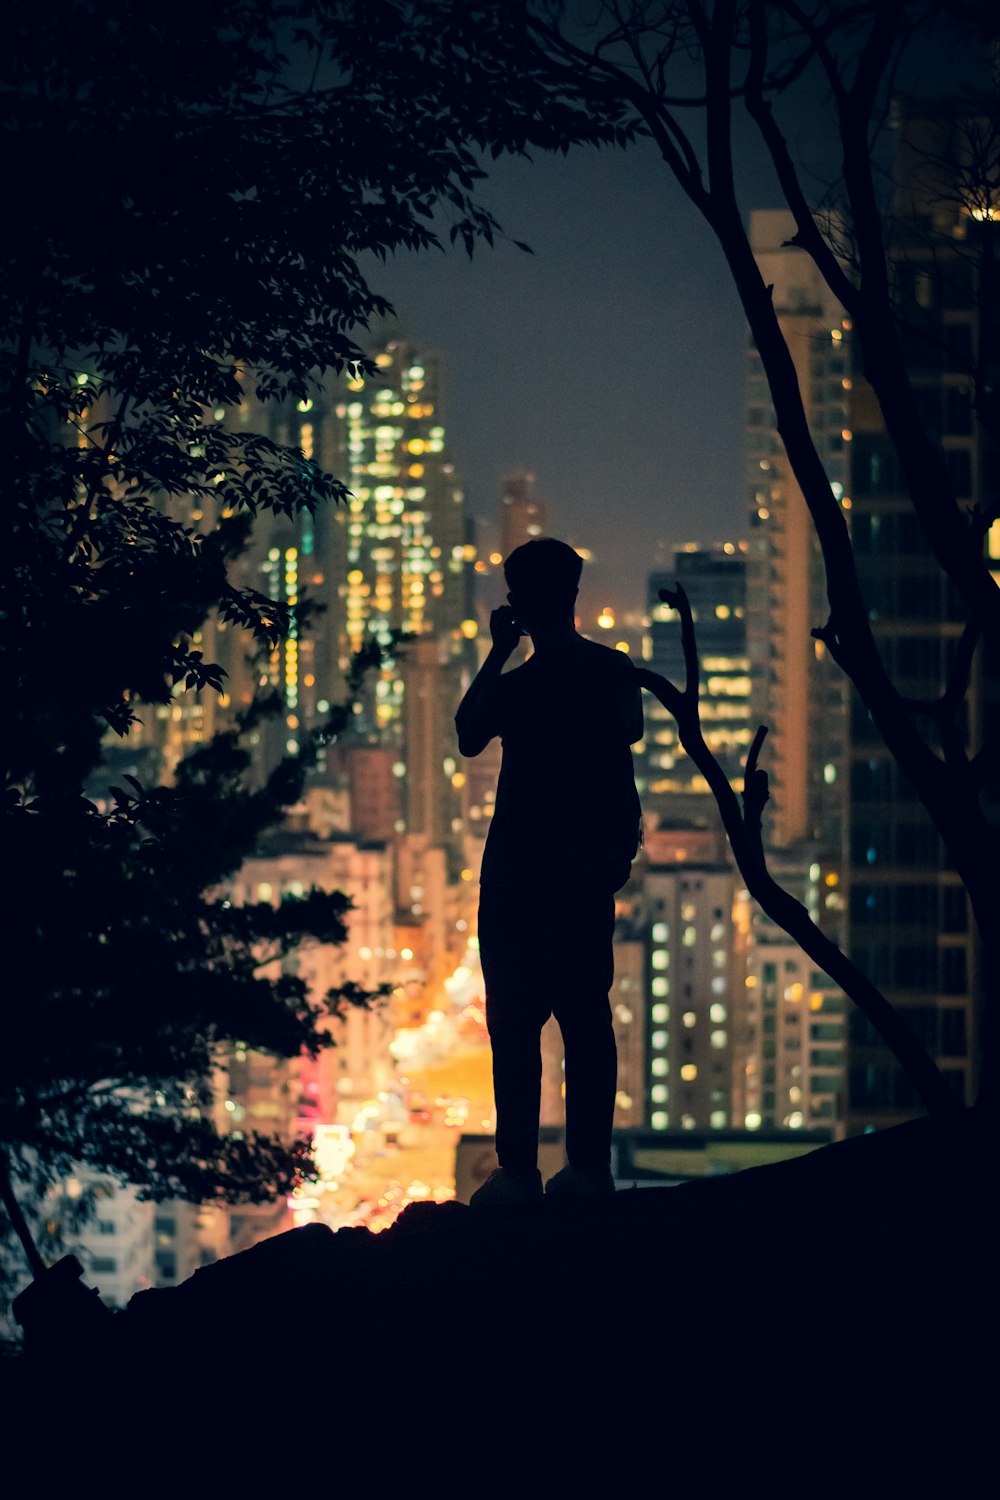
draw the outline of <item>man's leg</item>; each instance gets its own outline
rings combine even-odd
[[[496,1147],[499,1164],[505,1169],[521,1173],[535,1171],[537,1160],[542,1065],[540,1047],[541,1025],[510,996],[492,996],[487,992],[487,1024],[491,1041],[496,1112]]]
[[[520,1173],[536,1170],[542,1066],[540,1044],[541,1030],[550,1013],[536,992],[538,945],[528,924],[538,915],[502,891],[492,893],[484,889],[481,898],[479,920],[480,955],[486,988],[486,1019],[492,1047],[494,1089],[497,1119],[496,1140],[499,1164],[505,1169]]]
[[[617,1055],[609,998],[613,977],[614,897],[602,892],[579,892],[567,925],[566,985],[554,1001],[554,1011],[563,1035],[566,1083],[566,1151],[570,1166],[584,1173],[606,1173],[610,1163],[611,1138],[617,1081]]]

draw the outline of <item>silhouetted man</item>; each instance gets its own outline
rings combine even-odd
[[[567,1167],[548,1183],[546,1192],[591,1196],[613,1191],[609,1157],[618,1065],[609,1002],[613,973],[614,892],[626,882],[639,839],[640,815],[629,747],[642,736],[642,710],[636,672],[628,656],[579,636],[573,618],[583,561],[565,542],[539,538],[513,550],[504,565],[509,603],[491,613],[492,649],[456,712],[461,754],[477,756],[496,734],[501,737],[504,757],[482,865],[479,934],[493,1062],[499,1168],[472,1198],[476,1206],[535,1201],[543,1195],[537,1157],[541,1078],[540,1032],[551,1013],[561,1026],[565,1055]],[[534,650],[527,662],[505,674],[503,668],[524,632],[531,636]]]

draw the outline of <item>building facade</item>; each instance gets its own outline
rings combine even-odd
[[[846,693],[843,677],[811,630],[825,622],[828,612],[822,558],[809,513],[778,434],[768,386],[758,352],[751,343],[747,350],[746,416],[749,516],[747,599],[747,643],[751,666],[751,719],[769,727],[765,760],[771,795],[767,818],[767,842],[782,849],[803,840],[823,844],[830,869],[839,870],[842,858]],[[750,239],[763,278],[772,288],[773,303],[795,370],[806,416],[835,495],[848,513],[852,503],[849,485],[851,445],[850,408],[852,384],[849,350],[850,326],[809,257],[789,244],[795,229],[788,213],[767,211],[751,214]]]
[[[966,894],[928,817],[877,735],[863,706],[855,698],[850,723],[849,780],[850,855],[847,876],[852,955],[907,1019],[961,1099],[972,1103],[981,975],[979,951]],[[994,230],[962,197],[961,120],[950,107],[913,112],[903,102],[897,105],[896,189],[889,250],[900,303],[905,357],[925,432],[940,445],[958,502],[971,512],[991,505],[999,480],[996,446],[972,415],[973,378],[984,329],[977,268],[983,236]],[[934,700],[944,692],[967,612],[933,556],[913,509],[874,394],[859,372],[852,395],[852,531],[859,574],[880,654],[898,690],[909,699]],[[860,1014],[853,1015],[850,1026],[848,1103],[852,1129],[902,1120],[920,1107],[908,1078]],[[973,668],[966,728],[971,755],[997,712],[996,693],[978,655]]]
[[[718,758],[732,786],[741,790],[743,765],[752,739],[750,663],[747,646],[747,571],[746,544],[727,543],[704,548],[691,544],[675,552],[673,572],[651,574],[648,584],[648,632],[642,652],[648,667],[682,688],[686,679],[679,614],[659,598],[659,590],[682,585],[691,605],[701,665],[700,716],[706,743]],[[664,822],[714,822],[717,814],[709,786],[678,742],[675,718],[649,694],[644,703],[646,726],[639,767],[645,812]]]

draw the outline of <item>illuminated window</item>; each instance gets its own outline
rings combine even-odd
[[[656,1084],[651,1086],[650,1095],[652,1102],[657,1103],[666,1103],[669,1097],[669,1089],[667,1085],[663,1084]]]
[[[655,1130],[666,1130],[669,1125],[669,1117],[667,1113],[663,1111],[654,1111],[651,1116],[651,1127]]]
[[[683,1025],[688,1029],[692,1028],[696,1025],[697,1017],[695,1012],[691,1011],[687,1011],[682,1015]]]
[[[658,997],[670,994],[669,981],[666,977],[658,976],[653,978],[652,983],[652,991],[653,995]]]
[[[657,943],[663,943],[667,941],[669,937],[669,931],[668,924],[664,922],[658,922],[653,924],[651,933],[653,941]]]
[[[710,1035],[710,1040],[711,1046],[715,1049],[724,1049],[727,1043],[727,1034],[725,1030],[713,1030]]]
[[[686,1082],[692,1082],[698,1077],[698,1070],[697,1065],[689,1063],[682,1066],[680,1071],[682,1079]]]
[[[718,1024],[726,1021],[726,1009],[724,1005],[717,1003],[710,1005],[710,1020],[714,1023]]]
[[[669,1019],[669,1006],[663,1003],[653,1004],[651,1015],[653,1022],[661,1024],[666,1023]]]
[[[669,951],[662,949],[658,949],[653,951],[651,959],[653,969],[661,970],[669,967]]]
[[[666,1049],[668,1042],[668,1033],[664,1030],[655,1030],[651,1036],[651,1044],[654,1049],[661,1050]]]
[[[669,1064],[667,1059],[663,1057],[656,1057],[651,1060],[650,1070],[653,1076],[660,1077],[666,1076],[669,1071]]]

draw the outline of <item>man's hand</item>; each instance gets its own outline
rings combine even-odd
[[[490,621],[490,629],[494,650],[506,660],[512,653],[518,644],[522,633],[520,627],[516,622],[512,608],[508,604],[492,610]]]

